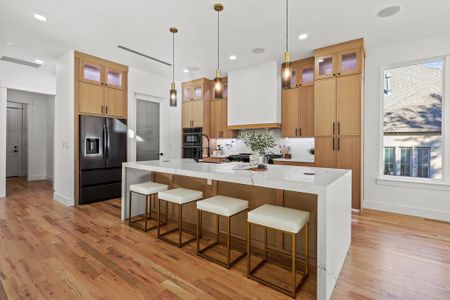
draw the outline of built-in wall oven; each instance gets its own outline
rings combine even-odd
[[[183,158],[193,158],[200,159],[202,156],[202,129],[203,128],[200,127],[196,128],[184,128],[183,131]]]

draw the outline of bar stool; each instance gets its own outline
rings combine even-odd
[[[182,188],[176,188],[171,190],[163,191],[158,193],[158,211],[157,234],[157,238],[165,241],[179,247],[180,248],[186,244],[196,239],[195,235],[193,238],[192,238],[182,243],[182,234],[183,230],[182,225],[182,218],[183,206],[197,200],[202,199],[203,193],[200,191]],[[160,213],[161,203],[161,199],[167,202],[173,203],[178,205],[178,227],[168,231],[161,233]],[[165,236],[175,231],[179,232],[178,242],[170,239]]]
[[[248,212],[248,201],[230,197],[219,195],[197,202],[198,217],[197,224],[197,255],[198,255],[225,267],[229,269],[233,265],[246,255],[245,251],[232,261],[231,260],[231,218],[243,212]],[[207,212],[216,215],[217,219],[217,236],[216,241],[202,249],[200,249],[200,244],[202,228],[202,212]],[[226,217],[228,226],[227,229],[227,257],[225,262],[221,261],[204,253],[210,249],[219,244],[219,217],[221,216]]]
[[[142,230],[146,232],[149,230],[157,227],[157,225],[152,226],[148,227],[148,219],[152,220],[151,215],[151,200],[156,201],[157,193],[168,189],[168,186],[166,185],[153,182],[147,182],[145,183],[135,184],[130,186],[129,191],[129,207],[128,222],[129,226]],[[131,216],[132,204],[132,197],[133,193],[138,194],[145,196],[145,210],[143,218],[138,219],[133,221]],[[138,225],[140,221],[144,221],[144,227]],[[166,223],[167,221],[167,213],[168,211],[166,206]]]
[[[248,213],[248,235],[247,250],[248,254],[247,269],[247,277],[255,280],[263,284],[273,288],[294,298],[298,289],[305,281],[309,274],[308,260],[309,258],[308,250],[309,244],[308,235],[310,214],[307,212],[289,208],[265,204],[253,210]],[[256,276],[255,272],[268,262],[268,250],[275,251],[267,248],[267,229],[274,229],[291,235],[292,239],[292,264],[291,268],[292,276],[292,284],[290,289],[286,289],[266,280]],[[265,232],[264,245],[264,259],[253,268],[251,266],[251,225],[256,225],[264,227]],[[304,227],[305,231],[305,272],[301,273],[302,277],[297,285],[296,281],[296,234],[300,232]]]

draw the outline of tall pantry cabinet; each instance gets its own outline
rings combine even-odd
[[[315,158],[315,167],[352,169],[352,209],[362,210],[362,164],[363,142],[362,136],[363,132],[363,99],[364,65],[365,52],[363,40],[359,39],[345,43],[315,50],[314,112]]]

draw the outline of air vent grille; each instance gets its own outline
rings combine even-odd
[[[171,64],[162,60],[158,59],[146,54],[140,52],[129,48],[121,45],[116,46],[121,49],[132,53],[146,58],[157,62],[168,66],[172,66]]]
[[[28,67],[39,68],[41,67],[41,64],[39,64],[32,62],[24,60],[11,57],[7,56],[0,56],[0,61],[3,61],[18,64],[28,66]]]

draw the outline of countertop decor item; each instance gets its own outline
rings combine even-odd
[[[264,156],[270,148],[272,148],[276,146],[274,138],[272,132],[268,131],[258,134],[253,131],[249,131],[245,130],[247,131],[242,131],[239,137],[245,144],[245,145],[251,149],[252,153],[253,159],[251,159],[251,164],[256,165],[263,164],[263,160]]]

